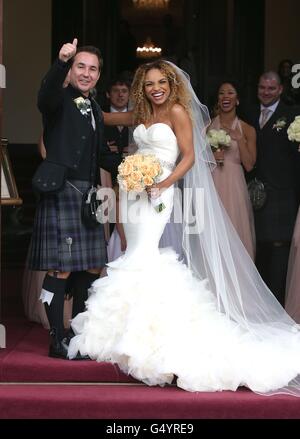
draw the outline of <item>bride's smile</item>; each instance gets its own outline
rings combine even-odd
[[[170,95],[170,86],[168,80],[165,75],[164,75],[157,69],[152,69],[148,71],[145,77],[145,93],[151,104],[156,105],[161,105],[165,103]]]

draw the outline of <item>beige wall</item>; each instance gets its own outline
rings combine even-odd
[[[4,0],[3,5],[3,63],[6,67],[6,88],[4,92],[4,103],[3,136],[8,138],[10,143],[36,143],[41,131],[41,118],[36,106],[37,92],[42,77],[49,67],[51,60],[51,0]]]
[[[278,64],[282,59],[289,58],[296,63],[300,63],[300,41],[299,30],[300,8],[300,0],[266,0],[265,29],[265,70],[277,69]]]

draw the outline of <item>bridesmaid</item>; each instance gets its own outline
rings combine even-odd
[[[253,260],[255,257],[255,239],[254,218],[251,203],[249,197],[244,173],[244,169],[248,172],[253,169],[256,159],[256,133],[254,128],[238,118],[236,110],[239,103],[237,87],[234,83],[230,81],[222,82],[218,89],[217,108],[218,115],[213,120],[209,129],[223,129],[231,136],[231,144],[229,148],[215,153],[216,160],[223,160],[223,166],[217,166],[212,174],[215,185],[221,200],[240,238]]]
[[[298,212],[296,221],[292,240],[290,250],[286,286],[286,290],[285,309],[296,322],[300,324],[300,206]]]

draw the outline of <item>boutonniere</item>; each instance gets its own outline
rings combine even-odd
[[[274,124],[272,128],[272,129],[276,129],[277,132],[281,131],[286,125],[287,124],[287,120],[286,117],[282,117],[278,119]]]
[[[86,98],[86,99],[82,97],[79,97],[74,99],[74,102],[79,110],[84,116],[88,116],[91,112],[91,102],[90,100]]]

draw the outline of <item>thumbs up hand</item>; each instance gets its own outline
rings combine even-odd
[[[73,56],[75,56],[77,49],[77,45],[78,41],[77,38],[74,38],[72,43],[65,43],[61,48],[59,54],[59,59],[64,62],[68,62]]]

